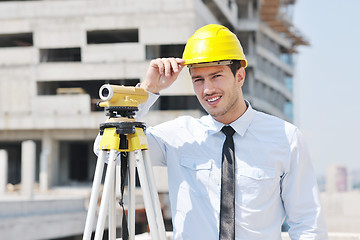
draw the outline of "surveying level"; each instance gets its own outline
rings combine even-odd
[[[166,236],[159,199],[153,175],[151,163],[149,158],[143,158],[143,154],[148,148],[145,132],[146,127],[144,123],[135,121],[134,117],[139,105],[147,100],[148,94],[144,89],[136,87],[129,87],[105,84],[99,90],[100,99],[104,100],[97,105],[104,107],[109,117],[108,121],[100,124],[100,140],[99,153],[97,161],[84,232],[83,240],[90,240],[93,230],[105,159],[108,158],[108,163],[95,232],[95,240],[102,240],[107,214],[106,214],[109,209],[109,239],[116,240],[115,183],[116,176],[115,171],[116,162],[119,155],[121,159],[121,189],[120,204],[123,209],[123,218],[122,222],[123,234],[122,239],[135,240],[135,173],[137,168],[144,201],[147,218],[150,230],[152,240],[165,240]],[[129,195],[128,216],[126,220],[123,202],[125,179],[128,171],[129,176],[128,197]],[[128,229],[127,222],[130,224]]]

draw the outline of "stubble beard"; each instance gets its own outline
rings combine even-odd
[[[209,114],[214,118],[216,118],[221,117],[225,115],[229,112],[230,112],[230,110],[234,108],[235,105],[238,100],[239,97],[237,95],[233,101],[226,106],[225,105],[225,109],[222,112],[218,113],[211,113],[211,111],[208,111],[206,110],[208,113]]]

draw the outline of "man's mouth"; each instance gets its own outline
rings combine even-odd
[[[219,99],[221,97],[214,97],[206,100],[209,102],[213,102]]]
[[[213,105],[218,103],[221,97],[222,96],[215,96],[217,97],[212,97],[205,99],[208,104]]]

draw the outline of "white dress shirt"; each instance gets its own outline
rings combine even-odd
[[[299,130],[293,125],[278,118],[256,111],[248,104],[248,109],[239,119],[230,124],[236,132],[233,137],[235,145],[236,187],[235,193],[236,209],[236,240],[281,240],[281,226],[286,215],[290,227],[289,232],[291,239],[327,239],[327,233],[321,209],[315,175],[310,160],[303,138]],[[174,239],[211,240],[219,239],[219,223],[222,146],[225,140],[225,135],[220,131],[224,124],[216,121],[210,116],[205,116],[199,119],[185,116],[147,129],[146,133],[150,148],[150,155],[154,165],[166,165],[168,170],[169,192],[172,214]],[[150,100],[141,106],[138,116],[145,114],[156,99],[156,95],[150,94]]]

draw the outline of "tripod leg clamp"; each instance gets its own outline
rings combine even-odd
[[[115,126],[110,128],[105,128],[102,136],[100,141],[100,145],[99,149],[102,150],[112,150],[112,149],[116,150],[120,152],[131,152],[135,150],[144,150],[148,149],[148,145],[146,137],[144,132],[142,128],[135,127],[135,130],[133,134],[118,134]],[[122,145],[121,141],[127,141],[127,143]],[[126,136],[126,138],[122,137],[121,136]]]

